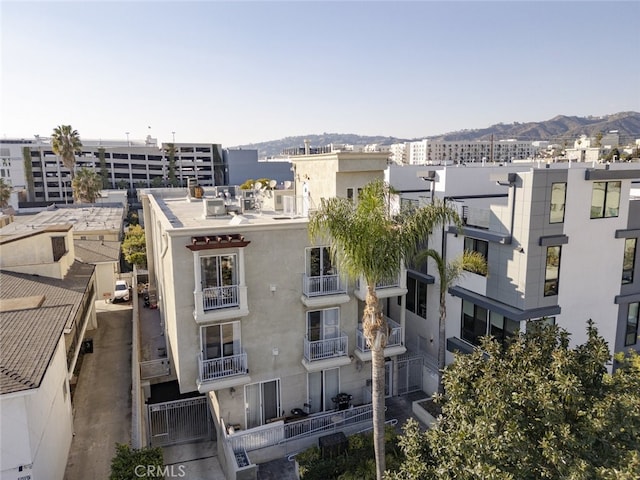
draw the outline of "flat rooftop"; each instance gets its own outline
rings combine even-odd
[[[120,203],[111,205],[62,206],[48,207],[52,209],[29,215],[16,215],[13,222],[0,229],[0,236],[14,235],[27,233],[40,228],[54,225],[67,224],[73,225],[75,232],[84,232],[88,233],[98,231],[113,230],[120,231],[124,216],[124,208]]]
[[[160,210],[175,229],[204,227],[213,228],[233,227],[243,225],[307,224],[309,218],[298,215],[288,215],[283,212],[264,209],[260,210],[248,210],[243,213],[220,216],[205,217],[204,201],[217,197],[208,197],[205,190],[205,197],[201,200],[188,198],[184,189],[182,195],[177,196],[175,191],[170,197],[162,192],[155,192],[149,188],[145,193],[152,197]]]

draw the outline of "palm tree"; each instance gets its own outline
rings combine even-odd
[[[381,480],[385,470],[384,421],[384,354],[389,328],[381,310],[376,292],[376,284],[385,279],[398,277],[402,262],[407,258],[412,258],[417,252],[419,244],[431,233],[433,226],[457,220],[457,212],[438,202],[416,209],[409,214],[392,215],[389,208],[390,186],[378,179],[364,187],[356,203],[346,198],[323,199],[320,208],[312,214],[309,223],[309,234],[312,239],[325,238],[329,243],[331,252],[340,272],[352,279],[363,278],[367,286],[367,291],[362,322],[364,335],[372,353],[372,396],[374,443],[377,479]]]
[[[52,149],[55,154],[61,157],[62,163],[71,173],[71,178],[75,178],[75,173],[74,169],[76,161],[75,158],[75,154],[81,152],[82,144],[77,130],[73,130],[70,125],[60,125],[54,129],[51,139],[52,143]]]
[[[5,182],[5,178],[0,178],[0,208],[6,208],[11,195],[11,185]]]
[[[100,191],[102,188],[102,181],[100,176],[92,170],[85,167],[79,170],[72,182],[74,201],[81,203],[94,203],[96,199],[100,196]]]
[[[478,252],[465,250],[462,256],[448,262],[447,263],[440,253],[433,249],[426,249],[418,254],[415,260],[417,264],[425,263],[430,257],[435,263],[439,278],[439,333],[438,356],[438,394],[444,395],[444,386],[442,381],[445,364],[446,340],[446,296],[448,289],[456,283],[460,278],[464,276],[465,270],[484,275],[487,275],[487,264],[483,255]]]

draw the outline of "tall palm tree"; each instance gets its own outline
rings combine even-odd
[[[5,178],[0,178],[0,208],[7,208],[8,204],[11,194],[11,185],[5,182]]]
[[[389,332],[387,323],[382,313],[376,292],[376,284],[385,279],[398,277],[402,262],[407,258],[411,258],[417,253],[418,245],[429,236],[434,225],[457,220],[457,213],[439,202],[413,210],[410,214],[393,215],[389,210],[390,186],[378,179],[364,187],[356,204],[345,198],[323,199],[320,208],[312,214],[309,223],[309,232],[312,239],[322,238],[327,240],[339,271],[352,279],[363,278],[367,286],[367,291],[362,322],[364,335],[372,353],[372,394],[374,445],[377,479],[381,480],[385,470],[384,420],[384,350]]]
[[[444,386],[442,381],[445,364],[446,342],[446,296],[448,289],[456,283],[460,278],[464,276],[465,271],[469,271],[484,275],[487,275],[487,264],[483,255],[478,252],[472,251],[466,251],[459,257],[448,262],[443,257],[439,252],[433,249],[427,249],[420,252],[416,257],[416,263],[419,264],[425,263],[430,257],[435,263],[439,278],[439,333],[438,356],[438,394],[444,395]]]
[[[85,167],[79,170],[72,182],[74,201],[81,203],[94,203],[99,196],[102,188],[102,181],[100,176],[94,171]]]
[[[78,132],[69,125],[60,125],[54,129],[51,139],[52,143],[52,149],[55,154],[61,157],[62,163],[71,173],[71,178],[75,178],[75,173],[74,169],[76,161],[75,158],[75,154],[81,152],[82,144]]]

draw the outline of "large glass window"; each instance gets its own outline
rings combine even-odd
[[[308,385],[309,413],[315,413],[334,409],[335,406],[332,400],[339,392],[339,368],[324,370],[308,374]]]
[[[332,308],[330,309],[311,311],[307,312],[307,337],[309,341],[317,341],[340,337],[339,324],[339,308]]]
[[[520,327],[520,322],[512,320],[496,312],[490,312],[490,332],[491,336],[504,345],[512,337],[518,334]]]
[[[240,322],[227,323],[202,327],[201,332],[203,360],[208,360],[241,354],[240,330]]]
[[[237,285],[236,254],[228,255],[211,256],[201,258],[201,280],[203,290],[207,288],[219,287]]]
[[[463,339],[475,345],[479,345],[481,337],[487,335],[487,310],[463,299],[463,304],[462,335]]]
[[[421,317],[426,319],[427,315],[427,283],[413,277],[407,276],[407,286],[406,309],[411,312]]]
[[[619,209],[621,186],[621,181],[611,181],[609,182],[593,182],[591,209],[590,219],[598,218],[618,217]]]
[[[545,283],[544,284],[544,297],[549,296],[558,295],[561,250],[561,246],[548,246],[546,254]]]
[[[634,268],[636,256],[637,242],[637,238],[626,238],[625,242],[623,263],[622,284],[628,284],[633,282],[634,276]]]
[[[638,329],[640,306],[640,302],[629,303],[628,310],[627,323],[626,327],[625,346],[629,346],[637,344],[638,334]]]
[[[312,277],[327,276],[335,274],[331,259],[330,251],[328,247],[313,247],[307,249],[307,272],[308,276]]]
[[[551,195],[550,210],[549,223],[560,223],[564,222],[564,216],[566,196],[566,188],[567,184],[563,182],[564,183],[552,183],[551,190]]]
[[[271,420],[280,416],[281,407],[280,398],[280,379],[251,384],[245,386],[245,404],[246,426],[247,430],[264,424]]]
[[[484,257],[485,261],[488,261],[488,245],[489,245],[487,241],[477,239],[469,237],[465,237],[464,244],[464,250],[467,251],[476,252],[480,254]],[[486,276],[486,272],[484,275],[482,273],[474,272],[480,275]]]

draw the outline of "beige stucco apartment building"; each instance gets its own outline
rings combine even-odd
[[[340,392],[351,396],[349,407],[370,404],[370,354],[362,336],[360,325],[365,292],[356,281],[347,281],[331,263],[325,242],[311,243],[308,233],[308,212],[319,205],[322,198],[337,196],[353,198],[361,188],[372,180],[382,178],[387,162],[387,153],[333,153],[292,157],[295,181],[292,190],[278,193],[282,200],[274,203],[275,192],[257,188],[257,210],[243,211],[233,204],[233,197],[224,203],[205,188],[202,200],[189,195],[170,196],[171,192],[149,189],[142,194],[146,230],[150,288],[155,289],[167,340],[168,354],[179,383],[181,393],[199,392],[207,396],[218,434],[219,449],[222,454],[231,431],[236,437],[243,432],[260,431],[290,421],[293,408],[318,417],[337,408],[334,399]],[[406,276],[404,270],[395,282],[379,286],[378,295],[393,329],[387,349],[389,396],[398,388],[392,376],[398,356],[405,353],[403,329],[403,297],[406,292]],[[236,466],[225,464],[225,455],[219,455],[229,477]]]

